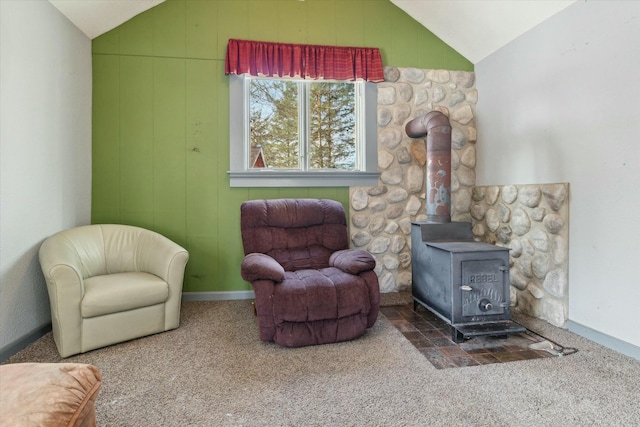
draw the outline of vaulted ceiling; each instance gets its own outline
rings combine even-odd
[[[397,6],[474,64],[478,62],[553,15],[572,4],[575,0],[418,0],[390,0]]]
[[[161,3],[166,0],[49,0],[53,5],[91,39],[95,38],[104,33],[118,26],[137,15]]]
[[[474,64],[480,61],[524,33],[576,1],[571,0],[390,0],[395,4]],[[165,0],[48,0],[90,38],[92,39],[114,28],[138,14],[163,2]]]

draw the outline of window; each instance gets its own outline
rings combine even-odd
[[[361,81],[309,80],[285,78],[268,78],[245,75],[230,75],[230,153],[231,159],[230,180],[231,186],[335,186],[378,185],[377,159],[377,134],[376,113],[377,93],[375,84]]]
[[[247,103],[249,110],[247,124],[249,128],[245,133],[249,140],[244,142],[250,146],[248,168],[261,168],[304,171],[309,170],[343,170],[347,171],[360,170],[363,134],[360,130],[363,109],[361,92],[363,88],[362,82],[300,81],[264,78],[247,78],[249,99]]]

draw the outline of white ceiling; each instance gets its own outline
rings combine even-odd
[[[577,0],[390,0],[396,5],[423,25],[450,46],[474,64],[478,62],[543,21],[575,2]],[[138,14],[163,2],[165,0],[48,0],[57,8],[90,38],[94,38],[114,28]]]
[[[120,25],[135,16],[166,0],[49,0],[53,5],[91,39],[93,39],[106,32]]]
[[[575,2],[575,0],[561,1],[551,0],[390,0],[471,62],[475,64],[548,18]]]

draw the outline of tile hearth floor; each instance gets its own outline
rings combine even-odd
[[[436,369],[452,368],[490,364],[550,357],[556,356],[544,350],[529,349],[529,345],[545,341],[541,338],[525,333],[509,335],[505,338],[491,337],[487,336],[475,337],[462,343],[453,343],[452,338],[451,326],[423,307],[418,307],[418,311],[413,311],[413,304],[380,307],[380,311],[426,358]]]

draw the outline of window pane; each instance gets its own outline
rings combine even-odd
[[[250,137],[249,168],[255,168],[259,167],[300,169],[298,115],[298,85],[294,82],[265,79],[250,79]]]
[[[355,114],[355,97],[354,84],[350,83],[322,82],[316,82],[310,84],[309,97],[309,146],[310,154],[309,169],[327,169],[354,170],[356,163]]]

